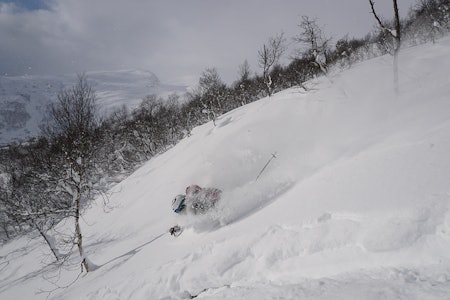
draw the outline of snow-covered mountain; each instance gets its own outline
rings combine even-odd
[[[5,244],[0,250],[0,299],[172,299],[377,299],[446,299],[450,294],[450,77],[450,37],[434,43],[401,50],[399,67],[400,83],[398,96],[393,86],[392,57],[383,56],[308,82],[309,91],[293,88],[237,109],[220,117],[213,126],[212,122],[199,127],[172,149],[151,160],[112,190],[106,208],[102,197],[82,217],[86,255],[100,268],[79,277],[80,267],[76,250],[69,266],[61,269],[42,266],[51,259],[49,251],[38,237],[24,237]],[[214,211],[202,216],[181,216],[171,212],[171,199],[191,183],[223,189],[223,197]],[[170,236],[166,230],[176,224],[184,226],[184,232],[177,238]],[[70,219],[60,227],[74,225]]]
[[[56,99],[58,93],[65,88],[73,86],[76,82],[76,75],[48,76],[28,76],[0,76],[0,145],[29,138],[40,133],[39,126],[42,122],[46,110],[49,104]],[[164,84],[160,82],[156,75],[151,72],[142,70],[124,70],[120,71],[90,72],[85,73],[88,81],[96,92],[100,109],[105,114],[124,105],[131,109],[135,108],[145,96],[151,94],[164,95],[174,92],[184,92],[187,87]]]

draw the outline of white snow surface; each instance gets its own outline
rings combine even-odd
[[[394,94],[392,56],[383,56],[308,82],[309,91],[293,88],[237,109],[220,117],[215,128],[211,122],[199,127],[172,149],[150,160],[128,178],[113,188],[106,208],[101,197],[83,214],[82,223],[86,256],[99,267],[95,271],[79,276],[80,269],[75,250],[71,264],[57,272],[44,264],[52,260],[47,249],[38,235],[13,240],[0,248],[0,299],[172,299],[368,299],[448,299],[450,292],[450,38],[438,42],[401,50],[399,70],[400,78],[399,95]],[[223,189],[223,196],[216,210],[201,216],[178,216],[171,211],[171,200],[190,184]],[[176,238],[166,233],[175,223],[184,226],[184,232]],[[256,182],[255,179],[274,152],[275,156]],[[63,226],[73,226],[73,221],[68,220]]]

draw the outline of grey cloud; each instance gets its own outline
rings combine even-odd
[[[0,74],[47,74],[70,73],[94,70],[110,70],[136,68],[147,69],[158,75],[163,82],[180,83],[192,83],[206,67],[216,67],[226,80],[230,81],[237,76],[237,67],[247,58],[256,72],[256,52],[269,37],[282,31],[290,38],[297,33],[297,24],[302,14],[317,17],[319,22],[325,26],[326,31],[338,38],[346,35],[360,37],[369,32],[374,25],[368,4],[361,0],[345,0],[341,1],[327,0],[286,0],[280,1],[258,0],[234,0],[222,1],[200,0],[130,0],[126,1],[102,0],[48,0],[47,5],[48,9],[22,12],[3,6],[0,10]],[[391,1],[377,1],[381,14],[390,17]],[[403,15],[414,1],[402,1]]]

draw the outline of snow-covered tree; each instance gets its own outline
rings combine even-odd
[[[296,57],[305,57],[309,59],[325,73],[327,72],[327,53],[329,50],[329,43],[331,39],[326,37],[315,19],[311,19],[307,16],[302,16],[302,20],[298,26],[301,30],[300,34],[294,37],[294,41],[302,45],[302,47],[296,51]]]
[[[239,67],[238,74],[239,76],[237,80],[234,85],[234,91],[235,101],[240,105],[244,105],[250,102],[252,97],[252,90],[251,92],[252,86],[251,74],[250,65],[246,59]]]
[[[202,74],[199,80],[197,91],[200,101],[202,105],[202,112],[209,117],[207,118],[212,119],[214,126],[216,118],[224,112],[224,106],[226,105],[227,97],[226,85],[223,82],[215,68],[207,68]]]
[[[280,33],[274,37],[269,38],[268,42],[262,46],[262,47],[258,52],[258,61],[259,65],[263,70],[263,80],[268,96],[272,96],[273,86],[273,81],[271,76],[271,72],[274,67],[278,63],[286,48],[284,44],[285,42],[284,34]]]
[[[393,0],[394,18],[394,25],[392,29],[384,22],[380,18],[377,14],[374,7],[374,0],[369,0],[372,12],[380,27],[383,31],[391,36],[394,40],[394,82],[396,93],[398,93],[398,83],[399,85],[398,76],[398,56],[401,44],[401,31],[399,13],[397,2],[397,0]]]
[[[56,260],[64,258],[60,252],[50,231],[62,218],[70,214],[70,203],[57,196],[57,190],[53,188],[55,186],[54,171],[58,169],[58,157],[50,152],[49,144],[46,139],[41,138],[36,141],[31,141],[22,145],[12,145],[1,150],[1,154],[5,162],[1,167],[0,194],[0,210],[3,221],[3,228],[6,234],[14,236],[18,233],[28,232],[36,229],[48,245]]]
[[[49,116],[49,122],[45,127],[44,131],[49,138],[52,144],[61,154],[64,162],[59,171],[56,185],[60,195],[70,201],[75,224],[74,242],[78,248],[81,259],[82,265],[88,273],[94,266],[85,255],[83,245],[83,236],[81,231],[80,220],[82,207],[87,203],[91,194],[93,186],[92,178],[95,164],[97,145],[96,136],[99,123],[96,104],[96,97],[95,93],[84,75],[79,75],[77,83],[72,88],[65,90],[58,94],[57,101],[50,107]]]
[[[394,39],[395,40],[394,51],[397,52],[399,51],[401,40],[401,29],[400,25],[399,12],[397,2],[397,0],[393,0],[394,16],[394,28],[390,28],[385,22],[383,22],[377,14],[374,7],[374,2],[373,0],[369,0],[372,12],[379,25],[382,29],[384,31],[390,34]]]
[[[450,0],[420,0],[412,10],[410,14],[412,16],[407,20],[406,20],[403,32],[404,39],[412,40],[414,42],[422,42],[431,40],[434,44],[436,38],[445,34],[450,30]]]

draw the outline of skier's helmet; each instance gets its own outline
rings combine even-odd
[[[177,195],[172,202],[172,208],[175,213],[180,213],[185,207],[185,196],[183,195]]]

